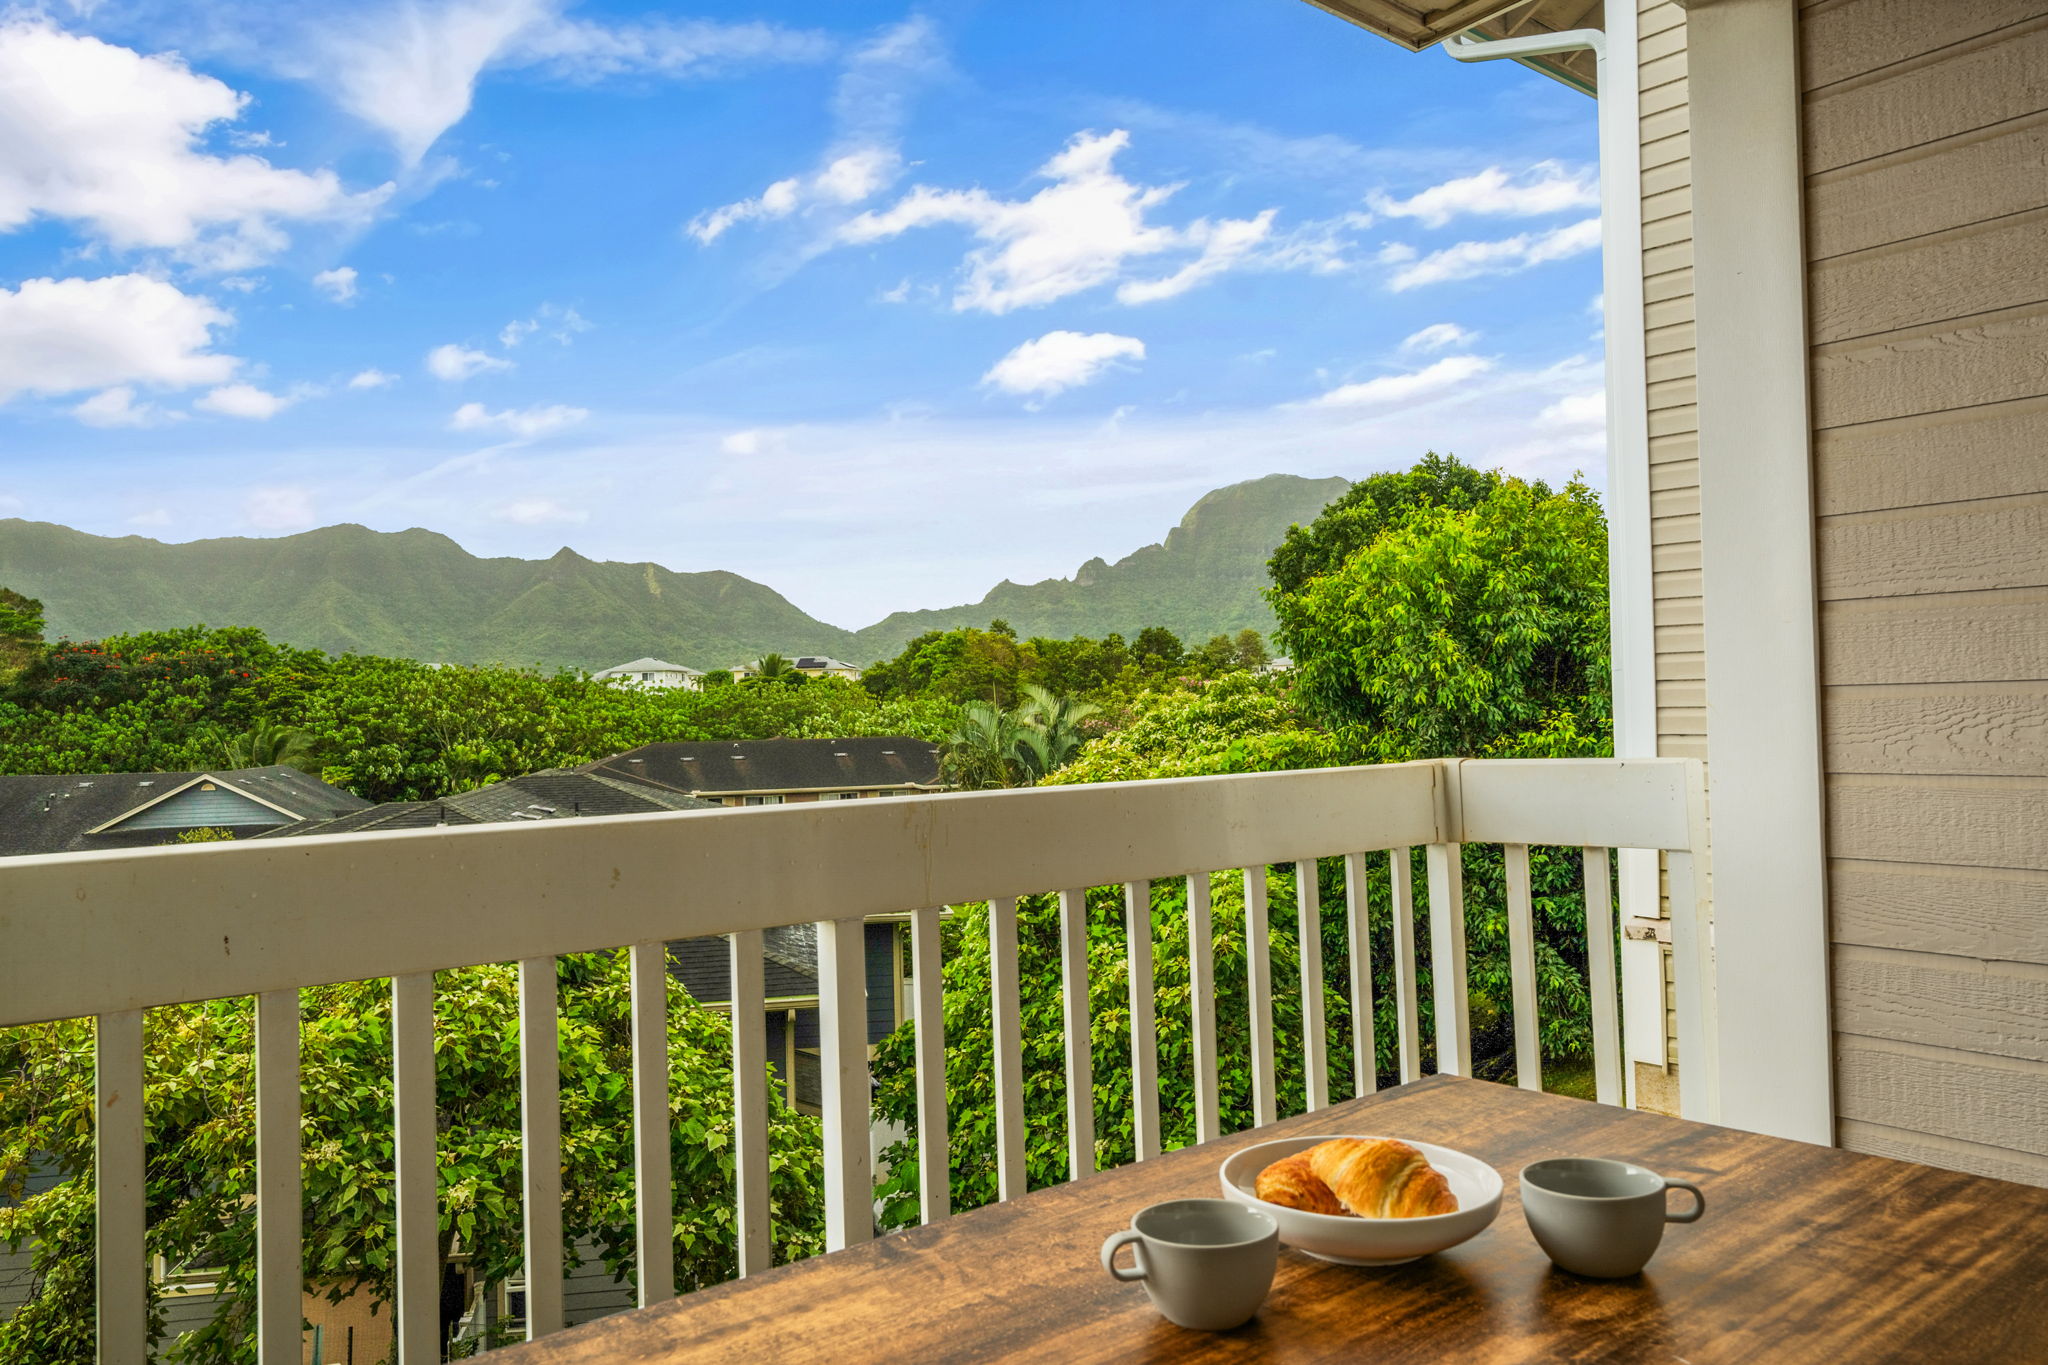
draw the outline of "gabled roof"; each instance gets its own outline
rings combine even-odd
[[[676,672],[694,676],[702,676],[702,672],[690,667],[649,657],[644,657],[634,661],[598,671],[592,677],[604,677],[632,673],[657,672]]]
[[[306,821],[269,831],[258,837],[291,837],[427,827],[656,813],[667,811],[720,809],[716,803],[699,800],[687,795],[601,775],[573,771],[551,770],[519,777],[436,800],[389,803],[329,820]]]
[[[371,806],[367,801],[292,767],[272,767],[202,771],[65,775],[0,775],[0,856],[81,851],[160,844],[174,839],[179,827],[124,830],[122,822],[208,780],[290,820],[327,820]],[[219,819],[205,819],[189,827],[221,826]],[[261,828],[265,826],[225,825],[229,828]]]
[[[692,795],[809,792],[939,787],[938,748],[912,736],[845,739],[782,739],[736,742],[676,742],[649,744],[575,769]]]
[[[1461,34],[1488,39],[1530,36],[1581,28],[1604,28],[1604,0],[1306,0],[1311,4],[1416,52]],[[1595,66],[1591,52],[1572,52],[1518,59],[1520,63],[1582,91],[1595,94]]]

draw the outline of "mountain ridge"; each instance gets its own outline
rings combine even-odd
[[[254,626],[296,645],[453,663],[501,663],[594,669],[650,654],[709,669],[770,652],[832,654],[861,664],[894,654],[919,633],[1006,618],[1024,635],[1102,634],[1161,623],[1190,638],[1272,624],[1260,594],[1264,563],[1290,523],[1312,519],[1349,481],[1270,475],[1205,494],[1164,538],[1114,562],[1091,557],[1072,578],[998,584],[977,603],[894,614],[854,632],[813,618],[774,589],[727,570],[679,572],[649,561],[598,561],[565,546],[544,560],[476,556],[444,533],[418,527],[387,533],[346,522],[278,538],[224,537],[170,544],[135,534],[104,538],[53,523],[0,518],[0,583],[45,601],[50,637],[86,638],[199,623]]]

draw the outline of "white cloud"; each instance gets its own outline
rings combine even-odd
[[[1400,345],[1400,350],[1412,352],[1432,352],[1468,344],[1475,339],[1476,334],[1456,324],[1448,323],[1438,323],[1425,327],[1403,339]]]
[[[134,514],[126,519],[129,525],[145,528],[160,528],[170,525],[173,519],[168,509],[161,507],[156,507]]]
[[[558,307],[550,303],[543,303],[533,316],[508,322],[498,333],[500,344],[507,349],[514,348],[530,336],[545,330],[549,338],[564,346],[570,344],[576,334],[591,330],[593,326],[572,307]]]
[[[982,189],[944,190],[920,185],[888,209],[860,214],[841,227],[840,240],[858,245],[891,238],[916,228],[945,224],[963,226],[985,244],[968,253],[953,307],[998,313],[1041,304],[1118,280],[1134,262],[1167,253],[1195,252],[1194,260],[1162,277],[1124,281],[1117,297],[1129,304],[1171,297],[1225,270],[1256,262],[1275,269],[1317,263],[1299,254],[1260,256],[1257,251],[1273,231],[1271,210],[1250,219],[1197,220],[1182,229],[1148,222],[1148,215],[1176,192],[1179,185],[1142,186],[1125,179],[1114,168],[1115,157],[1129,145],[1129,133],[1118,130],[1106,134],[1080,133],[1037,173],[1053,183],[1026,200],[1002,200]]]
[[[537,496],[517,499],[494,507],[492,515],[498,520],[519,525],[531,526],[549,524],[579,524],[589,521],[589,512],[569,507],[552,498]]]
[[[255,529],[286,532],[310,528],[317,520],[312,492],[304,487],[279,486],[259,488],[250,491],[243,503],[244,519]]]
[[[1059,329],[1021,344],[999,360],[983,377],[983,383],[1009,393],[1044,398],[1097,379],[1121,361],[1143,360],[1147,350],[1138,338],[1107,333],[1086,334]]]
[[[136,403],[133,387],[122,385],[104,390],[71,408],[71,415],[85,425],[103,428],[138,428],[162,425],[179,419],[183,414],[167,411],[149,402]]]
[[[199,149],[213,127],[239,119],[248,99],[210,76],[195,73],[174,53],[149,56],[87,36],[67,33],[41,18],[0,19],[0,231],[19,229],[41,216],[68,220],[117,249],[167,250],[188,264],[232,271],[261,263],[288,246],[287,221],[363,221],[385,200],[391,187],[350,195],[330,170],[311,172],[280,168],[255,155],[214,156]]]
[[[351,267],[343,266],[316,273],[312,278],[312,285],[334,302],[344,304],[352,302],[357,296],[357,271]]]
[[[1497,167],[1430,187],[1406,199],[1395,200],[1380,192],[1367,196],[1372,209],[1382,217],[1413,218],[1429,227],[1441,227],[1460,215],[1531,217],[1598,205],[1598,178],[1592,170],[1571,171],[1556,161],[1542,161],[1516,177]]]
[[[358,372],[347,381],[347,387],[352,390],[362,390],[386,387],[398,381],[398,376],[373,367]]]
[[[1606,401],[1603,389],[1568,395],[1545,407],[1537,416],[1537,424],[1544,426],[1604,426],[1606,418]]]
[[[93,279],[28,279],[12,292],[0,286],[0,403],[21,393],[56,394],[138,383],[170,389],[227,381],[239,362],[233,357],[212,352],[212,329],[232,324],[232,317],[209,300],[184,293],[172,285],[137,273]]]
[[[784,444],[786,433],[778,429],[764,428],[750,428],[731,432],[720,440],[720,449],[724,454],[745,457],[755,456],[771,450],[780,449]]]
[[[425,364],[430,373],[444,381],[459,382],[480,373],[513,368],[513,362],[453,343],[436,346],[427,353]]]
[[[1397,292],[1425,285],[1488,275],[1508,274],[1599,248],[1601,236],[1599,219],[1593,218],[1537,234],[1523,234],[1497,241],[1467,241],[1427,254],[1394,271],[1388,286]]]
[[[247,383],[236,383],[214,388],[194,402],[193,407],[220,415],[250,420],[267,420],[299,400],[300,394],[282,395],[273,393]]]
[[[1462,355],[1443,358],[1418,371],[1383,376],[1334,389],[1310,401],[1312,406],[1327,408],[1358,408],[1384,406],[1419,399],[1451,389],[1491,369],[1494,362],[1484,357]]]
[[[312,65],[317,76],[331,83],[342,106],[387,134],[408,163],[417,163],[438,138],[468,113],[479,76],[489,67],[532,67],[559,78],[589,82],[619,75],[700,78],[767,64],[818,61],[830,53],[830,42],[817,35],[760,22],[656,21],[616,25],[560,17],[556,0],[398,0],[375,11],[348,10],[348,28],[329,31]]]
[[[587,409],[565,405],[536,406],[525,409],[507,409],[491,413],[481,403],[471,402],[459,407],[450,420],[450,429],[460,431],[493,430],[528,439],[571,426],[585,419],[589,414]]]
[[[815,171],[774,181],[757,195],[699,213],[683,226],[686,234],[706,246],[743,222],[785,219],[801,211],[841,209],[864,202],[898,180],[904,164],[896,143],[910,86],[945,66],[931,22],[916,16],[887,29],[851,53],[835,89],[833,112],[837,133]]]

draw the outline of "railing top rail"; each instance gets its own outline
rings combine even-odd
[[[0,1025],[360,979],[1014,895],[1462,839],[1685,848],[1695,836],[1687,817],[1698,766],[1678,760],[1429,761],[1405,764],[789,806],[25,857],[0,863]]]

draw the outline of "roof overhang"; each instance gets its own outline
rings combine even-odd
[[[1306,0],[1310,4],[1416,52],[1463,33],[1481,39],[1531,36],[1604,25],[1604,0],[1456,0],[1452,3],[1413,3],[1409,0]],[[1591,52],[1573,52],[1518,59],[1523,65],[1588,94],[1596,93],[1594,62]]]

